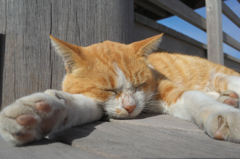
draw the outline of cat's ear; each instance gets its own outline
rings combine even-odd
[[[156,52],[157,51],[158,51],[160,43],[161,43],[162,39],[163,33],[162,34],[151,37],[144,40],[135,42],[129,45],[132,45],[136,54],[141,57],[144,57],[145,58],[152,53]]]
[[[83,47],[82,47],[75,45],[70,44],[64,41],[58,39],[50,35],[51,43],[57,54],[58,53],[63,59],[66,70],[70,73],[76,68],[78,68],[85,63],[85,61],[82,56],[81,57],[83,51]]]

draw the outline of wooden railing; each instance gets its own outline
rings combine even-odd
[[[179,17],[200,29],[207,32],[208,36],[208,59],[211,61],[216,62],[214,63],[224,64],[223,46],[223,42],[234,48],[239,51],[240,51],[240,43],[236,40],[226,33],[222,31],[222,22],[221,13],[225,14],[229,19],[239,27],[240,27],[240,19],[224,2],[223,4],[221,0],[205,0],[206,3],[207,19],[206,19],[197,13],[189,7],[180,1],[178,0],[148,0],[148,1],[165,10]]]

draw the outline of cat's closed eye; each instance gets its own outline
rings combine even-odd
[[[135,92],[140,89],[148,83],[145,82],[143,83],[142,83],[135,87]]]
[[[115,94],[116,94],[120,93],[116,90],[112,89],[105,89],[103,90],[107,92],[111,92]]]

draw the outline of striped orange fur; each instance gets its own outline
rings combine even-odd
[[[228,89],[226,79],[221,76],[215,76],[219,74],[240,76],[238,73],[226,67],[210,62],[203,58],[178,54],[176,53],[172,54],[165,52],[156,52],[161,41],[162,34],[144,40],[127,45],[115,42],[107,41],[86,47],[82,47],[70,44],[55,38],[51,37],[53,43],[58,53],[64,58],[67,74],[64,79],[62,87],[63,91],[73,94],[82,94],[92,98],[98,102],[103,103],[108,101],[111,97],[120,98],[122,95],[123,90],[117,87],[118,83],[117,81],[119,76],[116,72],[116,66],[121,70],[126,78],[132,85],[130,89],[138,89],[151,96],[151,100],[157,101],[159,100],[163,101],[169,106],[177,102],[185,91],[194,90],[205,92],[214,91],[219,93]],[[115,112],[119,113],[122,112],[118,110]]]
[[[164,52],[159,53],[154,53],[148,56],[148,62],[152,65],[154,69],[161,73],[165,78],[164,80],[160,79],[156,79],[158,82],[158,94],[156,98],[161,100],[168,101],[169,105],[174,102],[180,97],[184,90],[197,90],[202,92],[215,91],[220,93],[227,90],[227,82],[225,78],[218,77],[214,78],[216,74],[220,73],[233,76],[233,75],[240,76],[238,73],[224,66],[210,62],[205,59],[198,57],[186,55],[176,54],[172,54]],[[168,100],[167,96],[170,96],[172,100]]]

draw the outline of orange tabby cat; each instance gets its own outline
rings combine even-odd
[[[142,112],[161,113],[169,114],[195,123],[211,137],[213,138],[235,142],[240,142],[240,124],[237,123],[240,119],[239,101],[240,87],[240,74],[230,69],[198,57],[176,54],[170,54],[163,52],[156,52],[161,41],[162,34],[144,40],[127,45],[115,42],[107,41],[86,47],[81,47],[67,43],[51,36],[52,44],[58,54],[63,57],[67,73],[64,78],[62,87],[63,91],[48,90],[43,93],[38,93],[18,99],[17,101],[5,108],[0,115],[0,132],[3,138],[12,143],[19,145],[37,140],[47,135],[52,135],[56,132],[77,125],[92,122],[100,119],[105,115],[111,118],[133,118]]]

